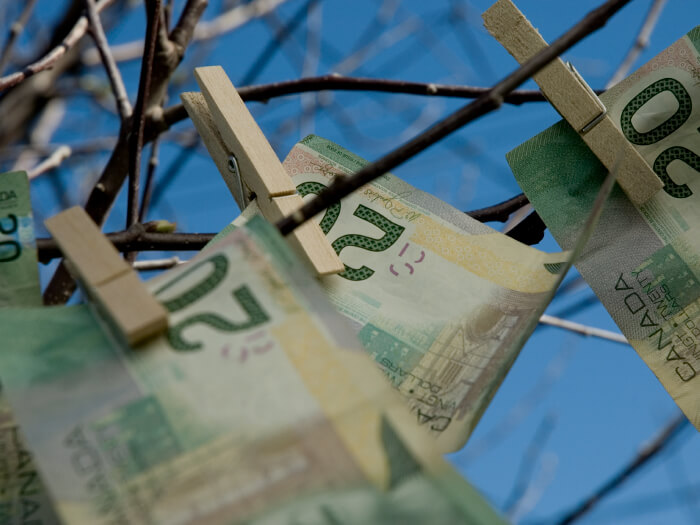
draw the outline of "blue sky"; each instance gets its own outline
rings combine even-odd
[[[676,405],[630,346],[580,336],[555,328],[539,327],[527,344],[465,449],[449,456],[449,460],[502,511],[518,496],[517,481],[531,459],[530,492],[517,514],[523,523],[549,522],[587,495],[634,456],[645,441],[653,436],[677,411]],[[348,75],[487,87],[513,70],[517,63],[481,28],[480,13],[490,6],[491,0],[381,2],[377,0],[323,0],[254,80],[256,84],[340,71]],[[335,92],[275,99],[266,104],[252,103],[248,105],[281,159],[306,133],[317,133],[373,161],[465,103],[459,100],[383,94]],[[510,198],[520,191],[503,157],[506,152],[558,120],[556,112],[546,103],[504,107],[461,130],[394,171],[399,177],[463,210],[483,207]],[[687,427],[662,455],[596,508],[582,523],[695,523],[700,518],[699,434]],[[239,211],[203,148],[174,165],[180,136],[193,128],[189,122],[179,124],[162,145],[158,178],[177,173],[163,198],[148,217],[177,221],[180,231],[216,232],[230,222]],[[602,88],[620,63],[636,35],[652,1],[634,0],[605,27],[565,54],[593,88]],[[240,84],[271,36],[270,21],[258,20],[209,44],[192,47],[178,75],[181,84],[170,92],[170,104],[177,102],[179,92],[197,89],[192,76],[193,66],[222,64],[233,81]],[[600,2],[564,0],[518,0],[517,4],[548,41],[552,41]],[[116,133],[118,119],[77,96],[69,101],[65,125],[57,131],[53,142],[79,142],[88,137],[107,137]],[[637,68],[700,23],[700,3],[694,0],[669,0]],[[589,287],[580,284],[554,301],[548,313],[601,328],[618,330],[603,307],[595,300],[583,309],[572,307],[593,297]],[[60,178],[68,189],[68,204],[83,202],[106,156],[87,161],[76,157],[61,170]],[[128,42],[142,35],[144,19],[142,6],[129,11],[109,34],[110,43]],[[38,223],[65,205],[54,198],[49,180],[39,179],[32,188]],[[138,81],[138,61],[120,65],[133,101]],[[306,1],[289,0],[275,13],[281,24],[290,19]],[[106,226],[107,231],[122,229],[125,209],[123,194]],[[379,6],[397,8],[383,26],[372,25]],[[369,50],[356,64],[343,60],[349,50]],[[464,16],[452,24],[446,16],[449,6],[461,7]],[[43,0],[42,18],[51,19],[58,4]],[[221,7],[219,0],[212,0],[204,18],[214,18]],[[539,248],[555,252],[558,248],[549,235]],[[105,82],[101,68],[90,70],[96,82]],[[302,119],[304,108],[321,106]],[[318,58],[306,50],[320,48]],[[41,271],[45,280],[52,266]],[[575,282],[574,272],[565,281]],[[175,2],[176,14],[183,2]]]

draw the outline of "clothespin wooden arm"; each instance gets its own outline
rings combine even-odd
[[[195,68],[195,75],[203,93],[182,93],[181,99],[210,154],[241,210],[247,206],[250,193],[254,193],[262,214],[273,224],[299,209],[303,203],[292,181],[224,71],[220,66]],[[309,221],[289,235],[288,240],[292,247],[314,270],[319,275],[326,275],[342,272],[345,267],[316,223]]]
[[[96,301],[117,334],[130,345],[135,345],[166,330],[168,318],[168,314],[164,307],[151,295],[130,265],[120,257],[119,253],[103,234],[83,209],[79,207],[73,207],[46,220],[45,225],[61,249],[65,258],[69,261],[69,268],[74,275],[83,285],[88,294]]]
[[[617,170],[617,181],[628,196],[637,205],[641,205],[664,187],[662,182],[643,158],[629,142],[607,113],[604,105],[593,91],[573,68],[557,58],[533,77],[546,97],[562,116],[581,136],[588,146],[609,171]],[[547,46],[546,42],[511,0],[499,0],[482,15],[486,28],[508,51],[520,63],[524,63]]]
[[[240,170],[245,176],[248,187],[258,195],[265,195],[272,198],[296,193],[295,186],[277,158],[273,150],[223,69],[219,66],[195,68],[195,75],[214,123],[219,133],[223,143],[236,159]]]

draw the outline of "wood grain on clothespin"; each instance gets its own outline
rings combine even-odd
[[[224,144],[236,158],[240,171],[245,174],[245,181],[250,189],[258,195],[266,195],[270,198],[293,194],[297,191],[292,181],[282,166],[272,148],[221,66],[195,68],[194,73],[203,95],[214,123]]]
[[[296,188],[242,100],[221,67],[195,68],[195,75],[203,93],[182,93],[181,97],[183,104],[199,133],[205,145],[241,210],[247,206],[250,194],[254,193],[262,214],[269,221],[274,223],[298,210],[303,204],[302,198],[296,193]],[[318,275],[327,275],[343,272],[344,265],[317,224],[309,221],[288,235],[289,243],[301,257],[307,261]],[[233,158],[237,164],[234,169],[231,164]],[[271,187],[275,193],[268,192]]]
[[[633,203],[641,205],[663,188],[663,183],[643,158],[615,125],[599,98],[574,69],[557,58],[533,76],[543,93],[562,116],[579,134],[587,145],[609,171],[617,171],[617,181]],[[521,65],[546,47],[547,43],[529,21],[510,0],[499,0],[482,15],[487,29],[508,51]]]
[[[122,259],[119,253],[82,208],[76,206],[47,219],[44,223],[70,264],[69,268],[83,285],[88,294],[98,305],[116,332],[130,345],[135,345],[166,330],[168,323],[168,314],[165,308],[153,297],[128,263]]]

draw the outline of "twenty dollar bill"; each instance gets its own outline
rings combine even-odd
[[[663,190],[641,207],[635,207],[618,188],[612,195],[592,240],[577,267],[630,342],[695,426],[700,428],[700,32],[698,26],[633,74],[601,96],[609,114],[664,183]],[[510,152],[507,158],[520,185],[561,246],[566,248],[579,228],[606,171],[567,122],[560,122]]]
[[[25,172],[0,173],[0,309],[6,307],[41,306],[41,298],[28,178]],[[0,525],[19,525],[23,524],[44,525],[58,523],[43,483],[36,469],[34,460],[16,422],[6,397],[0,389]],[[9,350],[6,346],[12,339],[5,337],[1,353]]]
[[[567,257],[563,253],[547,254],[522,244],[469,217],[440,200],[405,183],[389,173],[358,190],[315,219],[346,266],[343,273],[322,278],[323,288],[339,312],[351,323],[362,344],[394,386],[406,397],[416,422],[431,431],[443,453],[461,449],[547,306]],[[335,176],[346,176],[362,168],[367,162],[328,140],[311,135],[295,146],[283,163],[302,196],[310,196],[323,190]],[[252,216],[256,207],[250,206],[242,217]]]
[[[0,370],[13,406],[44,473],[60,515],[67,524],[251,524],[503,523],[476,492],[431,450],[432,439],[416,430],[400,397],[394,393],[359,346],[343,319],[332,310],[317,284],[291,254],[279,234],[261,219],[255,218],[198,257],[148,283],[151,290],[170,312],[168,333],[135,350],[117,347],[84,306],[0,311],[0,331],[18,344],[0,355]]]

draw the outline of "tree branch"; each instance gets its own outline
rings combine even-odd
[[[27,66],[22,70],[0,78],[0,91],[7,89],[20,83],[24,80],[44,70],[49,69],[75,45],[85,34],[88,28],[88,20],[86,16],[81,16],[77,21],[68,35],[64,38],[62,42],[39,60]],[[98,13],[110,5],[115,0],[101,0],[96,4],[95,8]]]
[[[17,20],[11,25],[7,41],[0,55],[0,75],[1,75],[12,55],[12,50],[16,41],[23,31],[34,7],[36,3],[36,0],[27,0],[25,5]]]
[[[648,45],[650,37],[667,0],[654,0],[648,12],[644,22],[633,45],[628,52],[625,58],[606,86],[606,89],[618,83],[626,77],[634,63],[641,53]]]
[[[337,178],[315,198],[307,202],[294,214],[279,221],[277,226],[282,234],[286,235],[309,219],[357,189],[398,166],[456,130],[498,108],[502,104],[504,96],[512,91],[562,53],[579,41],[601,27],[630,0],[608,0],[604,5],[592,11],[570,30],[545,49],[540,52],[497,84],[487,93],[468,105],[460,109],[413,139],[349,177]]]
[[[539,318],[539,323],[543,325],[553,326],[567,330],[589,337],[595,337],[603,339],[628,345],[630,344],[624,335],[620,333],[593,327],[545,314]]]
[[[106,236],[120,252],[153,251],[199,251],[217,234],[213,233],[167,233],[147,232],[142,224],[138,223],[128,230],[106,234]],[[36,242],[39,262],[46,263],[63,255],[53,238],[38,238]]]
[[[501,203],[491,206],[471,211],[465,212],[469,216],[481,222],[489,222],[491,221],[506,222],[511,214],[529,203],[528,198],[522,193]]]
[[[150,0],[146,2],[147,19],[145,40],[146,44],[146,52],[142,61],[137,99],[131,126],[131,130],[129,138],[129,176],[126,225],[127,229],[138,222],[141,153],[144,139],[144,133],[153,66],[159,27],[161,23],[161,0]]]
[[[573,509],[565,514],[557,523],[557,525],[567,525],[576,521],[589,512],[605,497],[620,486],[634,474],[667,447],[670,443],[689,422],[685,415],[680,414],[671,420],[652,442],[642,447],[638,454],[634,457],[632,461],[615,474],[591,495]]]
[[[334,74],[326,75],[237,88],[240,96],[246,101],[265,102],[272,98],[315,91],[361,91],[428,96],[474,99],[488,94],[492,88],[415,82],[396,80],[355,77],[347,77]],[[539,90],[519,90],[508,93],[503,96],[503,102],[514,105],[518,105],[529,102],[546,102],[545,98]],[[178,104],[166,109],[164,115],[164,126],[169,127],[178,122],[189,118],[182,104]],[[603,93],[598,89],[595,93]]]
[[[120,72],[111,53],[110,49],[94,0],[85,0],[86,4],[86,9],[90,31],[103,63],[116,101],[117,110],[120,116],[122,123],[131,116],[132,110]]]
[[[192,30],[207,4],[207,0],[188,0],[174,31],[177,35],[177,42],[157,40],[152,76],[152,84],[145,106],[146,124],[144,138],[144,142],[149,141],[166,129],[163,119],[163,112],[160,104],[166,92],[169,79],[183,58],[185,50],[192,37]],[[112,206],[124,182],[128,171],[129,153],[127,134],[130,122],[121,126],[117,143],[99,179],[91,191],[84,209],[98,225],[102,225]],[[48,304],[61,304],[68,300],[75,289],[75,283],[62,262],[44,292],[44,302]]]
[[[237,6],[209,21],[201,23],[194,28],[199,16],[190,17],[187,21],[195,23],[181,25],[181,30],[186,35],[194,35],[193,38],[187,36],[187,41],[193,40],[198,42],[215,38],[225,33],[232,31],[254,19],[263,16],[288,0],[256,0],[249,3]],[[144,46],[142,41],[132,41],[112,47],[115,59],[119,62],[137,59],[143,55]],[[95,66],[98,62],[100,57],[88,51],[83,58],[83,63],[88,66]],[[174,41],[178,39],[176,27],[170,35],[170,39]],[[197,0],[188,0],[188,4],[202,4]]]
[[[71,148],[65,144],[57,148],[51,155],[31,169],[27,171],[27,176],[29,180],[32,180],[47,172],[60,166],[63,161],[71,156]]]

